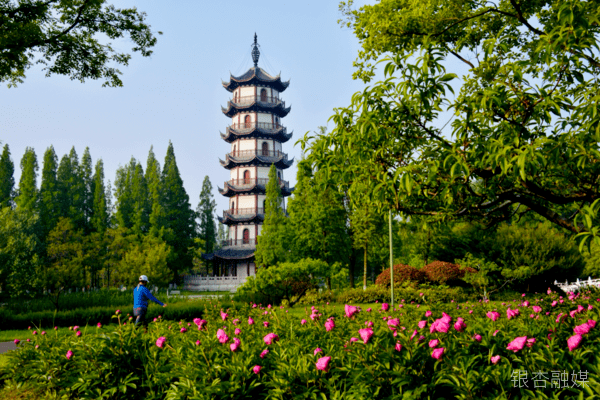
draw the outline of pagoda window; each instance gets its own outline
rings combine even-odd
[[[248,230],[247,228],[243,230],[243,235],[242,243],[245,244],[249,244],[249,228]]]
[[[262,155],[264,156],[268,156],[269,154],[269,147],[267,142],[262,142]]]
[[[266,102],[267,100],[267,93],[266,89],[262,88],[260,94],[260,101],[262,102]]]
[[[250,182],[250,172],[249,170],[245,170],[243,175],[244,183],[245,184],[249,184]]]
[[[245,127],[246,128],[250,128],[251,126],[251,119],[250,115],[246,115],[244,119]]]
[[[231,204],[231,212],[233,213],[235,209],[235,204],[234,200]]]
[[[234,94],[234,103],[237,103],[238,99],[238,94],[237,90]]]

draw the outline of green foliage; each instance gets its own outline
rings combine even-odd
[[[167,263],[171,256],[171,247],[162,240],[151,235],[147,235],[142,237],[137,237],[129,243],[128,248],[120,262],[120,268],[122,279],[129,282],[135,282],[139,276],[143,274],[151,277],[151,284],[160,287],[166,287],[168,283],[172,280],[172,273],[168,267]]]
[[[266,190],[265,209],[265,215],[260,234],[257,240],[255,255],[255,261],[257,265],[266,266],[274,266],[289,259],[288,244],[288,222],[283,207],[283,201],[276,166],[272,164],[269,171]]]
[[[48,234],[56,225],[61,214],[60,205],[60,198],[59,183],[57,179],[58,158],[52,145],[44,152],[44,157],[40,189],[39,209],[39,213],[43,230],[44,239]]]
[[[547,223],[541,223],[533,226],[501,225],[493,239],[487,243],[488,247],[487,259],[495,261],[502,269],[502,275],[509,279],[514,279],[514,283],[525,288],[529,286],[530,290],[541,291],[545,290],[548,284],[556,281],[573,280],[581,276],[585,265],[584,260],[575,243],[569,240],[560,232]]]
[[[201,222],[198,224],[199,232],[199,236],[204,242],[204,253],[209,254],[213,252],[215,248],[217,234],[215,220],[214,216],[216,208],[216,203],[212,194],[212,186],[208,174],[204,179],[200,195],[200,200],[197,209],[197,213]]]
[[[14,165],[10,157],[10,151],[7,143],[3,148],[2,154],[0,157],[0,209],[6,207],[12,206],[12,203],[14,195]]]
[[[115,192],[117,199],[117,209],[116,216],[119,226],[130,229],[139,234],[145,233],[149,231],[149,221],[150,207],[147,184],[141,164],[132,157],[128,165],[117,170],[117,178],[115,181]]]
[[[593,279],[600,278],[600,245],[594,242],[591,246],[589,250],[584,250],[583,254],[585,262],[585,266],[582,275],[584,277],[592,277]]]
[[[193,255],[189,250],[193,245],[196,230],[195,213],[191,208],[189,201],[189,197],[184,187],[176,162],[173,145],[170,141],[169,143],[162,173],[162,178],[164,193],[165,230],[168,232],[164,238],[173,250],[173,257],[169,262],[169,267],[177,280],[179,273],[191,268]]]
[[[148,190],[150,212],[149,221],[151,226],[150,231],[154,236],[159,236],[161,233],[161,229],[165,228],[164,199],[161,168],[159,163],[155,156],[152,145],[147,158],[146,175],[145,174]]]
[[[271,302],[279,303],[283,299],[289,301],[292,305],[296,302],[309,290],[316,288],[321,279],[330,275],[331,269],[327,263],[322,260],[307,258],[294,263],[290,262],[279,263],[279,265],[266,268],[259,268],[255,276],[248,277],[245,284],[237,290],[242,295],[249,292],[257,292],[264,296],[269,298]]]
[[[13,210],[7,206],[0,210],[0,284],[3,291],[7,291],[12,297],[27,296],[27,291],[34,292],[40,283],[37,272],[41,264],[42,247],[39,237],[39,220],[38,216],[26,210],[20,208]]]
[[[91,220],[93,215],[94,185],[92,174],[92,159],[90,154],[89,147],[86,147],[81,160],[79,171],[82,187],[81,191],[82,195],[81,207],[83,212],[84,232],[87,234],[92,231]]]
[[[15,202],[19,208],[33,213],[37,207],[38,195],[37,183],[36,185],[38,166],[36,152],[31,147],[27,147],[24,155],[21,161],[21,175],[19,183],[18,194],[15,200]]]
[[[59,195],[58,200],[60,212],[59,217],[70,219],[76,226],[81,227],[85,225],[84,205],[85,191],[83,179],[80,173],[80,167],[77,153],[73,146],[68,155],[64,155],[61,159],[57,172],[57,179],[59,190]]]
[[[369,82],[376,62],[383,63],[384,80],[375,83],[354,95],[348,107],[336,109],[331,119],[336,126],[330,134],[313,137],[306,135],[302,143],[318,168],[327,169],[331,177],[347,188],[352,202],[368,197],[371,205],[383,210],[391,209],[411,215],[428,215],[438,219],[467,218],[489,224],[509,219],[513,213],[531,212],[585,239],[600,234],[597,230],[600,189],[595,183],[600,175],[600,115],[597,111],[598,88],[600,84],[599,29],[597,3],[582,0],[517,1],[491,3],[472,0],[413,2],[401,0],[385,0],[353,10],[349,3],[341,6],[347,17],[345,24],[353,29],[362,46],[355,64],[355,76]]]
[[[400,287],[403,283],[408,281],[418,283],[422,283],[426,281],[428,275],[423,270],[404,264],[396,264],[393,266],[394,270],[394,287]],[[375,283],[379,286],[388,288],[391,287],[390,267],[381,272],[376,279]]]
[[[90,222],[91,227],[95,232],[104,233],[109,226],[109,216],[108,203],[106,197],[106,188],[104,184],[104,171],[103,162],[100,158],[96,163],[93,177],[92,212]]]
[[[115,68],[115,64],[127,66],[131,58],[130,54],[116,51],[108,40],[118,40],[128,35],[134,45],[132,51],[137,52],[146,57],[152,54],[151,48],[157,43],[149,25],[145,22],[146,14],[134,8],[119,9],[112,5],[107,5],[104,0],[94,1],[85,1],[63,0],[40,2],[20,1],[16,2],[4,0],[0,2],[0,59],[0,81],[7,82],[9,87],[22,83],[25,77],[25,71],[33,65],[39,63],[45,65],[46,77],[55,74],[67,76],[71,79],[83,82],[87,79],[105,79],[103,86],[122,87],[119,70]]]

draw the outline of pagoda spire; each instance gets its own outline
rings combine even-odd
[[[252,52],[252,56],[254,64],[255,69],[257,66],[260,54],[260,52],[258,49],[259,46],[257,42],[257,35],[255,32],[254,38],[254,42]]]

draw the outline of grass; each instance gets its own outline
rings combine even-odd
[[[226,295],[232,295],[234,294],[228,291],[196,291],[180,290],[180,294],[176,296],[180,296],[201,295],[219,295],[217,296]],[[170,295],[170,297],[175,297],[175,295],[173,296]]]
[[[16,330],[0,330],[0,342],[14,341],[14,339],[25,340],[32,337],[32,333],[35,329],[38,335],[42,332],[40,331],[47,329],[46,334],[52,337],[60,337],[70,335],[74,335],[73,331],[66,327],[60,328],[60,327],[56,330],[50,328],[38,329],[32,326],[32,329]],[[95,333],[97,329],[95,325],[89,325],[87,326],[80,326],[80,330],[84,333]],[[110,324],[108,325],[104,325],[101,329],[102,332],[106,332],[115,331],[117,324]]]

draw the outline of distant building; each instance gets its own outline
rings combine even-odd
[[[231,75],[229,82],[223,82],[223,87],[232,94],[232,98],[222,110],[225,115],[232,118],[232,123],[221,136],[226,142],[231,144],[231,151],[220,162],[222,166],[230,171],[230,180],[225,182],[223,189],[219,188],[220,193],[229,198],[229,209],[225,210],[219,220],[228,226],[228,238],[222,245],[222,249],[204,256],[207,260],[211,260],[215,268],[215,277],[186,277],[185,284],[189,290],[228,290],[233,291],[246,280],[247,276],[254,275],[256,271],[254,256],[257,238],[260,234],[263,222],[268,174],[271,164],[275,164],[283,197],[289,196],[293,190],[283,178],[283,171],[294,164],[283,151],[282,144],[288,141],[292,136],[280,122],[289,113],[291,107],[286,107],[280,95],[289,85],[289,81],[283,82],[279,75],[273,77],[257,66],[260,54],[255,33],[252,57],[255,65],[239,77]],[[285,200],[281,205],[285,210]]]

